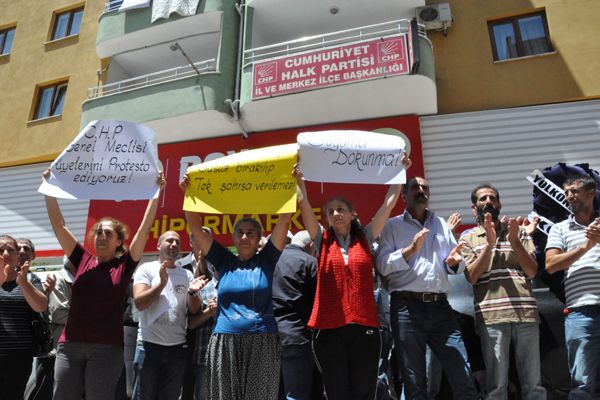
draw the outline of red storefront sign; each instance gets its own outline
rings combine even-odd
[[[182,250],[189,250],[189,241],[186,223],[182,209],[183,194],[178,187],[178,181],[189,165],[206,161],[245,150],[295,142],[298,132],[345,129],[376,131],[401,135],[407,143],[413,164],[407,176],[423,175],[423,166],[419,120],[417,116],[408,116],[299,128],[252,134],[245,140],[239,135],[177,143],[159,145],[158,150],[167,180],[167,188],[159,200],[159,207],[145,251],[156,252],[157,240],[162,233],[168,230],[178,231],[182,237]],[[351,201],[362,222],[367,224],[381,204],[388,187],[383,185],[327,184],[308,182],[307,186],[311,203],[319,218],[321,204],[334,195],[343,195]],[[145,209],[146,201],[95,201],[90,201],[87,227],[88,231],[100,217],[109,216],[119,219],[130,228],[130,237],[137,230]],[[204,215],[204,224],[211,228],[216,239],[226,245],[230,245],[233,224],[241,215]],[[278,215],[254,215],[260,221],[266,233],[270,233],[277,221]],[[295,232],[304,229],[300,213],[297,211],[292,220],[291,231]],[[400,201],[394,212],[398,213],[404,208]],[[92,243],[87,243],[88,248],[93,248]]]
[[[253,99],[268,97],[343,84],[359,81],[410,73],[410,62],[407,50],[407,35],[396,36],[357,43],[263,61],[255,62],[253,73]]]

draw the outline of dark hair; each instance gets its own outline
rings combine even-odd
[[[361,225],[357,215],[354,211],[353,207],[350,201],[346,197],[336,195],[328,199],[324,204],[322,208],[327,212],[327,205],[334,201],[338,201],[344,203],[348,208],[349,212],[351,212],[354,217],[351,221],[350,229],[350,233],[353,237],[361,232]]]
[[[34,254],[35,254],[35,247],[33,243],[30,239],[24,238],[20,238],[16,239],[16,241],[18,246],[18,242],[26,242],[29,246]]]
[[[577,174],[569,175],[563,183],[563,187],[573,184],[578,183],[580,184],[582,189],[586,190],[590,190],[592,189],[596,190],[596,184],[595,180],[591,177],[587,175]]]
[[[494,191],[495,191],[497,200],[500,201],[500,196],[499,192],[497,188],[488,183],[482,183],[475,187],[471,193],[471,200],[472,204],[476,204],[477,200],[477,192],[482,189],[490,189]]]
[[[419,179],[427,180],[423,177],[419,176],[413,176],[412,178],[408,179],[406,183],[403,185],[402,190],[403,195],[406,196],[408,192],[409,187],[412,181],[416,181],[419,177]]]
[[[250,223],[256,229],[258,238],[262,237],[262,227],[260,223],[255,219],[251,217],[245,217],[236,221],[233,228],[233,234],[235,234],[235,232],[241,223]]]
[[[88,233],[88,239],[93,240],[95,233],[102,222],[110,222],[117,235],[117,239],[121,240],[121,244],[116,248],[115,254],[119,256],[125,253],[127,249],[125,242],[128,238],[128,230],[127,226],[120,221],[111,217],[102,217],[96,222],[92,228]]]
[[[0,241],[5,241],[12,242],[15,249],[16,251],[18,248],[18,244],[17,242],[12,236],[8,235],[4,234],[6,235],[0,235]]]

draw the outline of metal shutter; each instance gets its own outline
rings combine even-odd
[[[24,237],[32,240],[38,253],[38,257],[51,254],[61,250],[52,230],[48,219],[43,195],[37,192],[41,179],[42,172],[48,167],[48,163],[42,163],[16,167],[0,168],[0,234],[8,234],[16,238]],[[83,240],[88,213],[89,201],[75,200],[59,200],[66,222],[70,229],[78,240]]]
[[[488,182],[497,187],[501,194],[502,213],[511,216],[526,216],[532,209],[532,185],[525,179],[533,170],[563,162],[570,164],[587,162],[592,169],[600,170],[600,100],[592,100],[548,105],[424,117],[420,119],[425,172],[431,187],[430,208],[445,218],[457,210],[463,215],[462,224],[475,224],[471,211],[470,192],[479,183]]]

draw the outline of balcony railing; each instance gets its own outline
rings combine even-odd
[[[349,43],[353,43],[407,33],[410,28],[411,20],[396,20],[393,21],[350,29],[297,39],[290,41],[249,49],[244,51],[244,68],[253,63],[262,60],[308,51],[312,51],[341,45]],[[419,25],[419,35],[426,37],[424,26]]]
[[[218,71],[216,70],[216,59],[211,59],[194,63],[194,67],[198,70],[194,70],[191,65],[180,66],[173,68],[120,81],[100,86],[93,87],[88,89],[88,99],[92,99],[115,94],[133,90],[166,82],[177,80],[200,74],[204,74]]]
[[[123,0],[107,0],[103,11],[105,13],[118,10],[122,4],[123,2]]]

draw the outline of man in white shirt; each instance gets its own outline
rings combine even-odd
[[[134,363],[134,399],[177,399],[181,389],[185,372],[187,352],[186,337],[187,311],[196,312],[202,304],[197,294],[205,283],[205,279],[201,277],[194,279],[191,273],[175,264],[180,248],[180,237],[176,232],[168,231],[160,236],[158,242],[159,260],[139,265],[134,275],[133,298],[140,317],[137,348]]]
[[[566,316],[565,321],[565,338],[571,377],[571,387],[568,399],[597,399],[596,383],[600,362],[599,350],[600,346],[600,279],[600,218],[594,206],[597,190],[595,180],[587,175],[575,175],[567,178],[563,184],[566,199],[573,214],[563,221],[552,226],[546,246],[546,270],[551,274],[565,269]]]
[[[426,346],[428,345],[442,365],[450,383],[455,399],[474,399],[478,397],[467,359],[466,349],[458,326],[446,296],[449,289],[448,274],[462,273],[464,268],[454,236],[444,220],[428,209],[429,193],[428,183],[424,178],[416,177],[409,180],[402,190],[406,206],[404,213],[389,220],[381,234],[376,267],[387,282],[391,298],[390,321],[395,344],[399,355],[399,367],[403,373],[408,399],[427,399],[426,358]]]

